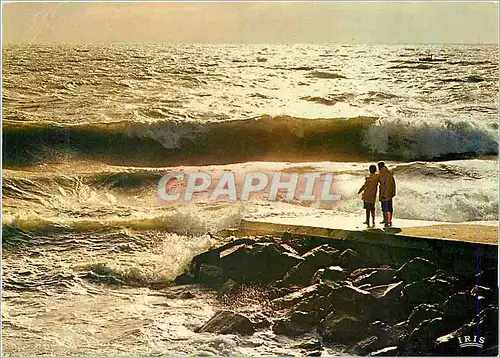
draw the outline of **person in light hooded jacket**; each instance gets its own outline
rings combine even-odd
[[[394,177],[392,172],[386,167],[384,162],[379,162],[378,164],[379,172],[378,176],[379,184],[379,199],[381,204],[384,220],[383,219],[384,226],[388,227],[392,226],[393,206],[392,200],[396,193],[396,185]]]

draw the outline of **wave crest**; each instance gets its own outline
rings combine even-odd
[[[476,156],[482,154],[498,154],[498,141],[494,132],[478,125],[473,125],[468,122],[454,122],[446,121],[444,126],[431,123],[416,123],[400,119],[381,123],[368,127],[364,134],[363,144],[374,154],[383,154],[389,157],[398,157],[408,160],[420,160],[442,158],[453,156],[465,155]]]

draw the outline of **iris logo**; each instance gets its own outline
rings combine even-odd
[[[471,347],[483,348],[483,344],[485,343],[485,338],[483,337],[479,337],[475,335],[473,336],[471,336],[467,335],[462,337],[458,337],[459,343],[460,348]]]

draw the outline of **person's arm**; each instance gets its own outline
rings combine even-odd
[[[366,187],[367,183],[367,179],[365,179],[365,182],[359,190],[358,193],[359,195]]]
[[[378,183],[379,181],[379,196],[380,200],[386,200],[387,188],[387,175],[380,175],[379,173]]]

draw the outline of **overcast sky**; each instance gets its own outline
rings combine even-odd
[[[424,2],[402,3],[378,2],[304,2],[300,3],[284,2],[197,3],[189,2],[149,3],[2,3],[3,41],[16,43],[77,42],[197,42],[224,43],[289,43],[293,42],[308,43],[498,43],[498,3],[490,2]]]

